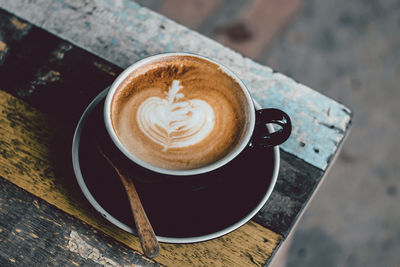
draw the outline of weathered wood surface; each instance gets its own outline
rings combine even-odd
[[[264,107],[276,107],[285,110],[293,119],[293,135],[281,148],[318,168],[325,170],[336,152],[345,135],[351,120],[351,112],[344,106],[285,76],[255,62],[213,41],[139,5],[130,0],[89,0],[82,1],[70,0],[0,0],[0,7],[26,19],[34,24],[98,55],[123,68],[142,58],[159,53],[173,51],[183,51],[195,53],[210,57],[224,64],[237,73],[248,87],[255,99]]]
[[[53,206],[10,183],[4,179],[0,179],[0,266],[107,266],[111,267],[132,266],[161,266],[157,263],[144,257],[140,253],[136,252],[105,235],[79,220],[60,211]]]
[[[4,43],[9,49],[3,63],[0,67],[0,76],[8,78],[0,81],[0,87],[5,89],[12,94],[27,101],[36,107],[62,122],[66,143],[59,151],[65,151],[65,161],[69,161],[69,150],[73,131],[80,116],[86,106],[97,93],[107,86],[121,69],[94,56],[87,52],[80,49],[65,41],[59,39],[46,32],[28,24],[23,27],[16,28],[15,24],[23,26],[24,22],[6,13],[0,11],[0,20],[3,26],[0,34],[8,32],[7,38]],[[299,211],[301,210],[309,196],[322,177],[323,171],[309,165],[289,154],[282,152],[281,172],[275,189],[271,195],[271,199],[256,218],[259,223],[280,234],[286,235]],[[73,102],[73,110],[69,104]]]
[[[70,152],[73,130],[82,112],[91,99],[106,87],[121,70],[121,68],[81,49],[5,12],[0,10],[0,88],[30,103],[30,105],[4,92],[0,92],[0,176],[9,180],[28,191],[91,225],[136,250],[141,251],[137,238],[129,235],[104,221],[89,205],[83,197],[75,181],[70,160]],[[311,165],[291,154],[281,151],[281,168],[276,187],[267,203],[251,222],[225,237],[207,242],[193,245],[162,245],[164,253],[156,260],[169,266],[218,264],[225,260],[229,263],[235,262],[243,266],[263,264],[287,235],[319,183],[324,173],[322,169]],[[32,246],[41,239],[24,239]],[[21,227],[30,223],[27,219],[20,222]],[[37,228],[43,228],[41,223],[33,221]],[[8,220],[5,215],[1,215],[0,221]]]

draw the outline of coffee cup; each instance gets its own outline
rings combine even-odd
[[[221,64],[202,56],[186,53],[167,53],[146,58],[135,63],[122,72],[112,84],[105,100],[104,113],[105,126],[110,137],[117,148],[129,159],[140,166],[157,173],[180,176],[195,175],[212,171],[223,166],[232,160],[246,148],[264,148],[279,145],[289,138],[291,131],[291,122],[289,116],[280,109],[255,109],[253,99],[243,82],[231,71]],[[266,125],[271,123],[280,126],[277,131],[270,133]]]

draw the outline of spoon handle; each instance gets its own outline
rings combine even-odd
[[[117,173],[124,187],[128,197],[133,215],[136,227],[138,232],[139,238],[144,253],[148,258],[153,258],[159,255],[160,249],[156,236],[144,210],[139,197],[137,193],[136,189],[132,180],[126,177],[113,162],[104,152],[97,142],[97,147],[102,155]]]
[[[119,175],[127,193],[132,211],[134,215],[135,224],[137,229],[142,248],[145,255],[151,258],[158,256],[160,249],[159,244],[157,240],[153,229],[150,223],[144,210],[133,182],[131,179],[127,178],[122,174],[118,172],[118,176]]]

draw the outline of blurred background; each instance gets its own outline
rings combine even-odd
[[[400,140],[400,12],[400,0],[394,0],[225,0],[138,0],[137,2],[211,38],[320,92],[344,104],[354,112],[353,125],[342,150],[293,233],[291,239],[278,256],[276,266],[400,266]]]

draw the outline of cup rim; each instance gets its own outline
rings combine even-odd
[[[215,61],[209,58],[195,54],[183,52],[177,53],[164,53],[155,55],[139,60],[125,69],[113,82],[107,94],[104,105],[104,120],[107,131],[111,139],[118,149],[129,159],[140,166],[152,171],[163,174],[171,175],[184,176],[195,175],[205,173],[222,167],[236,157],[248,144],[253,133],[255,125],[255,107],[253,99],[244,83],[228,68],[222,64]],[[111,120],[111,103],[115,93],[120,85],[133,71],[150,62],[163,57],[171,57],[173,56],[186,56],[198,58],[208,61],[215,64],[226,74],[237,82],[240,86],[246,98],[249,108],[249,122],[244,136],[239,144],[231,152],[220,159],[210,164],[198,168],[190,169],[167,169],[155,166],[137,157],[126,148],[119,139],[114,130]]]

